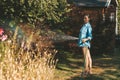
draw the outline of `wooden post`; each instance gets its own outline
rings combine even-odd
[[[115,28],[115,35],[118,35],[118,17],[117,19],[118,11],[118,7],[116,7],[116,18],[115,23],[116,21]]]
[[[105,14],[105,9],[103,7],[102,12],[102,19],[104,22],[106,17]]]

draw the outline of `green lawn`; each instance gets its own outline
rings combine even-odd
[[[57,54],[57,58],[59,59],[56,71],[56,80],[116,80],[120,80],[120,52],[112,53],[114,54],[99,55],[95,54],[94,56],[94,54],[92,55],[93,61],[93,75],[89,76],[84,79],[81,78],[80,75],[81,72],[83,68],[83,58],[82,53],[78,53],[69,51],[61,51]]]

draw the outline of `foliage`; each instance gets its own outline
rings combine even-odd
[[[118,16],[117,14],[118,20],[118,35],[120,35],[120,0],[118,0],[118,6],[119,4],[118,9]]]
[[[54,22],[60,22],[64,20],[65,16],[63,16],[63,15],[70,10],[67,9],[68,3],[67,5],[67,0],[0,0],[0,11],[1,9],[0,15],[1,15],[0,19],[4,20],[0,22],[2,22],[6,20],[11,20],[11,19],[16,21],[17,22],[27,22],[27,21],[34,24],[34,23],[38,21],[43,22],[53,21]]]
[[[118,0],[118,5],[119,3],[118,10],[118,20],[120,23],[120,0]]]
[[[118,10],[118,19],[120,22],[120,1],[118,0],[118,5],[119,3]]]

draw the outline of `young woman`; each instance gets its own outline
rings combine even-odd
[[[88,74],[92,74],[92,70],[91,72],[92,66],[92,61],[90,53],[90,49],[89,51],[90,47],[90,42],[92,38],[92,28],[89,22],[90,18],[89,19],[89,15],[85,15],[84,18],[84,24],[80,30],[79,37],[78,46],[82,48],[82,50],[84,57],[84,61],[85,59],[84,64],[84,68],[85,68],[81,75],[82,76],[87,76]]]

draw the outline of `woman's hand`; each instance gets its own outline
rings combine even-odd
[[[82,42],[84,43],[90,39],[86,38],[81,40],[83,41]]]

